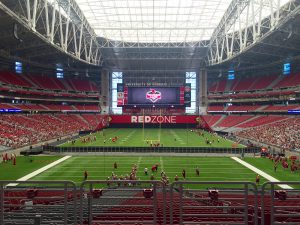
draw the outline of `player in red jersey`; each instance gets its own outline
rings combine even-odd
[[[260,177],[257,173],[256,180],[256,185],[259,185],[260,181]]]
[[[85,169],[84,176],[84,180],[87,180],[88,176],[88,174],[86,170]]]
[[[16,165],[16,155],[13,153],[12,155],[13,165]]]
[[[186,172],[184,168],[182,171],[182,175],[185,180],[186,177]]]
[[[200,175],[200,171],[198,167],[196,169],[196,175],[199,176]]]
[[[153,167],[152,165],[151,170],[153,174],[156,170],[156,167],[154,166]]]

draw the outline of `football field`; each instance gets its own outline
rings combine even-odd
[[[84,137],[77,139],[74,144],[69,141],[67,143],[60,145],[63,147],[67,147],[74,146],[72,147],[91,146],[114,146],[139,147],[141,146],[148,147],[152,144],[157,144],[159,141],[160,146],[169,147],[219,147],[230,148],[234,146],[237,147],[243,147],[240,145],[234,144],[233,142],[222,137],[202,130],[180,129],[171,129],[167,128],[163,129],[155,128],[144,128],[146,129],[138,128],[109,128],[90,135],[86,136],[86,138],[90,137],[90,141],[85,142],[83,141]],[[96,140],[94,142],[93,137],[96,136]]]
[[[254,181],[256,174],[228,157],[180,157],[176,156],[164,157],[159,157],[114,156],[85,156],[83,157],[73,157],[51,169],[35,177],[33,180],[67,180],[75,182],[78,186],[84,179],[84,170],[88,171],[88,180],[105,180],[112,175],[112,172],[119,177],[129,175],[133,165],[137,165],[137,180],[150,180],[150,176],[153,174],[156,180],[161,180],[161,171],[164,171],[166,175],[169,179],[170,183],[174,182],[175,175],[178,175],[180,181],[184,180],[182,176],[182,169],[186,170],[186,181]],[[156,164],[159,164],[158,172],[151,173],[151,167]],[[201,172],[199,176],[196,175],[196,170],[197,166]],[[116,161],[118,168],[114,170],[113,166]],[[148,175],[145,175],[144,168],[148,168]],[[263,178],[261,182],[265,181]]]
[[[113,156],[104,154],[95,156],[74,156],[59,164],[35,176],[32,180],[46,181],[63,180],[73,181],[79,186],[84,179],[84,171],[88,171],[88,180],[106,180],[113,173],[119,177],[129,175],[133,165],[137,165],[137,180],[150,180],[152,165],[159,164],[158,171],[153,173],[156,181],[161,179],[160,174],[163,170],[169,179],[170,183],[174,182],[175,175],[178,175],[180,181],[184,180],[182,176],[182,170],[186,169],[186,181],[244,181],[255,182],[256,173],[235,161],[229,157],[203,157],[195,156],[191,157],[167,156]],[[17,158],[17,165],[13,166],[11,162],[4,163],[0,163],[0,180],[15,180],[48,164],[60,158],[59,156],[35,156],[31,157],[21,156]],[[299,172],[291,173],[289,169],[285,170],[280,165],[275,173],[272,161],[266,158],[245,158],[245,161],[274,177],[281,181],[299,181]],[[195,175],[197,166],[201,172],[199,176]],[[267,181],[262,176],[260,184]],[[145,175],[144,168],[148,168],[148,175]],[[118,168],[114,169],[113,165],[116,161]],[[213,185],[215,187],[222,187],[224,186]],[[206,186],[211,188],[211,184]]]

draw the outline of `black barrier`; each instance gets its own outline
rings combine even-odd
[[[58,153],[72,152],[76,153],[76,152],[80,153],[85,152],[113,152],[148,153],[213,153],[236,154],[240,154],[244,153],[247,154],[252,153],[252,154],[260,152],[260,148],[255,147],[245,148],[223,148],[201,147],[108,147],[96,146],[74,147],[69,147],[49,146],[44,146],[42,150],[46,151]]]

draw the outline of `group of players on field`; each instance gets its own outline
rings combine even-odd
[[[290,164],[289,166],[288,159],[285,157],[283,157],[278,155],[274,156],[271,153],[270,155],[269,153],[268,158],[274,162],[274,172],[278,171],[277,170],[278,165],[281,164],[283,168],[284,169],[288,169],[290,167],[291,174],[292,173],[293,173],[300,168],[300,164],[297,165],[297,157],[295,156],[291,156],[290,159]]]
[[[130,175],[128,174],[124,176],[123,175],[119,176],[113,172],[112,171],[112,175],[109,177],[107,177],[107,181],[121,181],[124,180],[138,181],[139,179],[137,176],[137,172],[138,166],[135,164],[133,164],[131,170]],[[151,171],[152,173],[150,177],[151,182],[152,181],[156,180],[155,178],[155,174],[157,174],[159,165],[158,162],[151,167]],[[169,178],[163,170],[162,169],[160,174],[161,178],[161,182],[165,185],[168,185],[169,183]],[[200,170],[197,166],[195,170],[196,176],[200,176]],[[182,176],[185,181],[186,178],[186,171],[184,168],[182,171]],[[88,173],[86,169],[84,172],[84,180],[87,180],[88,178]],[[113,167],[114,171],[118,169],[118,165],[117,162],[114,162]],[[144,175],[146,176],[150,175],[148,173],[148,168],[144,168]],[[180,178],[177,174],[174,178],[174,181],[179,181]],[[110,183],[108,182],[107,184],[109,187]]]
[[[16,156],[13,152],[10,156],[8,153],[3,153],[2,156],[2,162],[6,163],[11,161],[13,165],[16,165]]]
[[[300,165],[300,163],[297,167],[296,160],[298,158],[292,157],[290,159],[291,162],[289,166],[288,162],[287,158],[279,156],[275,156],[269,155],[268,158],[274,162],[274,170],[276,173],[278,165],[281,164],[284,169],[288,169],[288,167],[290,167],[292,173],[297,170]],[[111,176],[107,177],[107,181],[111,181],[128,180],[137,181],[141,179],[137,177],[137,173],[138,167],[136,164],[133,164],[130,173],[124,176],[123,175],[119,176],[113,172]],[[159,164],[157,163],[151,167],[151,174],[149,178],[151,181],[156,180],[158,180],[154,177],[157,176]],[[161,180],[163,184],[168,185],[170,180],[169,178],[163,170],[161,170],[160,176],[160,180]],[[255,178],[255,182],[258,186],[260,183],[260,175],[257,174]],[[182,178],[185,180],[187,176],[186,170],[182,168]],[[199,167],[196,167],[195,171],[196,177],[200,176],[200,171]],[[118,169],[118,165],[116,161],[113,165],[114,172]],[[88,173],[85,169],[84,174],[84,180],[88,180]],[[148,168],[144,168],[144,175],[147,176],[149,175],[148,170]],[[174,181],[180,181],[180,176],[176,175],[175,174]]]

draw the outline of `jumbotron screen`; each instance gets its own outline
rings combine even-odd
[[[123,84],[118,84],[117,88],[118,96],[118,106],[150,106],[155,105],[166,106],[170,105],[177,106],[181,105],[182,106],[188,106],[190,103],[190,84],[186,84],[185,86],[169,87],[129,87]]]

